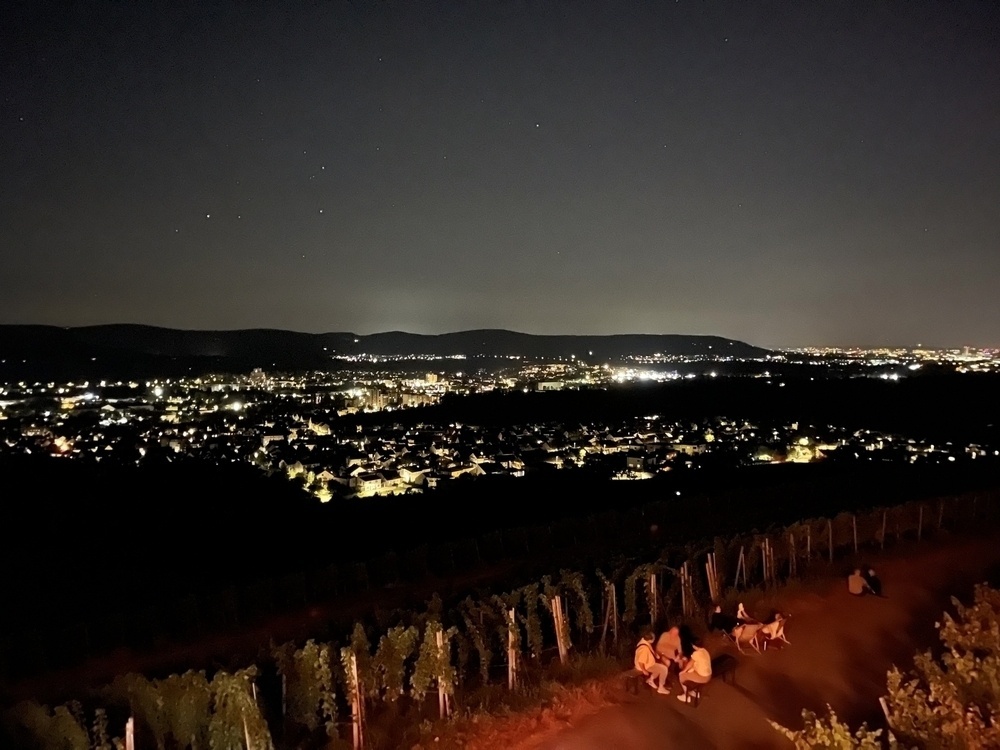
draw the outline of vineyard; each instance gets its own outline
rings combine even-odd
[[[954,472],[875,463],[867,465],[811,464],[677,477],[641,482],[599,482],[587,477],[523,478],[428,494],[419,504],[403,497],[319,514],[283,510],[285,503],[255,506],[253,513],[281,515],[252,553],[203,576],[204,556],[174,554],[170,546],[196,522],[208,537],[230,533],[227,519],[244,512],[238,504],[209,518],[197,508],[163,506],[173,522],[144,527],[140,535],[121,521],[132,511],[128,492],[118,488],[124,503],[102,508],[111,529],[100,529],[102,514],[85,515],[80,504],[64,503],[37,515],[38,546],[80,559],[79,577],[103,583],[85,588],[58,569],[37,571],[23,565],[14,546],[7,551],[8,566],[19,566],[9,605],[18,616],[6,619],[0,629],[0,675],[12,686],[74,668],[124,648],[137,655],[169,652],[176,644],[211,643],[205,656],[140,668],[157,670],[251,662],[271,631],[280,639],[336,639],[377,606],[418,610],[435,591],[447,598],[483,587],[501,591],[569,567],[589,571],[617,567],[623,557],[653,561],[664,547],[710,536],[729,537],[750,529],[885,505],[887,496],[899,502],[993,488],[995,477],[987,464]],[[110,546],[123,537],[134,565],[123,571],[85,545]],[[60,536],[49,532],[51,519],[68,512],[73,521]],[[486,526],[470,508],[504,508]],[[261,634],[235,648],[230,635],[251,631]],[[55,689],[41,691],[48,700],[62,700],[73,693]],[[73,475],[58,483],[53,492],[70,491]],[[252,498],[271,489],[240,485]],[[108,680],[122,667],[99,668]],[[394,525],[382,524],[383,514],[392,515]]]
[[[798,522],[782,528],[667,546],[656,556],[617,556],[603,568],[583,571],[564,569],[503,592],[443,600],[435,595],[422,611],[378,611],[337,641],[276,644],[245,669],[193,672],[154,680],[130,673],[82,700],[51,708],[26,701],[6,712],[6,728],[16,745],[47,750],[110,750],[114,747],[167,749],[196,748],[264,750],[275,747],[390,747],[384,724],[415,726],[488,704],[491,696],[531,694],[544,676],[551,677],[584,654],[615,656],[631,647],[634,629],[671,620],[703,621],[713,601],[728,602],[742,590],[772,587],[814,572],[829,572],[832,564],[909,541],[918,542],[936,535],[984,529],[1000,520],[997,495],[980,493],[922,501]]]

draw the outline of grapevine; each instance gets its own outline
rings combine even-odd
[[[423,701],[436,676],[438,656],[437,651],[436,634],[441,631],[440,623],[432,620],[427,624],[410,680],[411,688],[411,693],[414,699],[419,702]]]
[[[103,708],[96,708],[91,732],[92,740],[93,750],[112,750],[112,745],[109,736],[108,722],[106,710]]]
[[[397,626],[390,629],[380,640],[373,664],[373,669],[378,687],[388,702],[395,702],[404,692],[405,662],[412,654],[416,646],[418,635],[416,628]]]
[[[182,675],[172,675],[158,682],[158,689],[163,701],[169,731],[175,742],[182,747],[198,748],[206,746],[212,699],[209,683],[204,673],[190,671]]]
[[[488,643],[487,638],[482,628],[481,623],[486,614],[486,608],[475,603],[469,596],[463,602],[460,611],[461,616],[466,627],[466,632],[478,654],[481,681],[486,685],[489,681],[489,670],[493,655]],[[465,661],[460,658],[460,664],[464,665]]]
[[[529,648],[532,655],[536,660],[540,658],[543,647],[543,640],[540,620],[538,614],[538,605],[539,599],[538,584],[530,584],[522,589],[522,594],[525,604],[525,623]]]
[[[24,729],[40,748],[58,748],[62,750],[90,750],[90,740],[85,726],[81,725],[71,709],[66,706],[58,706],[52,710],[33,701],[26,701],[16,705],[9,713],[9,718],[13,724]]]
[[[582,632],[592,633],[594,629],[594,621],[587,591],[584,585],[584,578],[582,573],[563,570],[560,574],[560,585],[574,594],[576,599],[579,612],[577,616],[577,624]]]

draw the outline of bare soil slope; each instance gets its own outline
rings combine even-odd
[[[739,750],[789,747],[788,743],[768,725],[769,718],[790,726],[800,726],[802,708],[823,711],[827,703],[853,726],[867,720],[872,727],[885,724],[877,700],[885,691],[885,674],[892,664],[909,667],[915,651],[936,643],[935,625],[953,595],[968,596],[974,583],[984,580],[1000,561],[1000,544],[994,539],[938,544],[877,564],[888,598],[852,597],[840,581],[824,583],[807,592],[788,592],[780,598],[781,608],[792,615],[786,631],[792,645],[763,654],[740,656],[736,687],[715,681],[706,688],[700,708],[691,707],[676,700],[676,685],[670,697],[644,690],[638,698],[627,698],[621,690],[604,690],[600,699],[583,691],[574,701],[532,718],[512,717],[504,722],[488,722],[452,745],[468,748],[505,747],[525,750],[663,750],[670,748],[729,748]],[[737,652],[715,636],[705,642],[713,656]]]

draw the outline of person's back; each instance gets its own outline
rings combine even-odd
[[[856,569],[848,578],[848,589],[850,594],[858,596],[864,594],[869,588],[868,583],[862,575],[860,569]]]
[[[691,656],[691,660],[694,672],[700,676],[708,678],[712,676],[711,656],[706,648],[699,646],[694,649]]]

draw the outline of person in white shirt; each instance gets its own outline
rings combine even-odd
[[[707,650],[696,644],[686,665],[680,673],[679,679],[683,692],[677,699],[684,702],[689,702],[688,689],[688,684],[705,684],[710,681],[712,674],[711,656]]]
[[[665,686],[669,673],[668,666],[660,662],[653,645],[654,633],[648,630],[639,641],[636,647],[634,659],[635,669],[645,676],[648,685],[659,693],[665,695],[670,693],[669,689]]]

